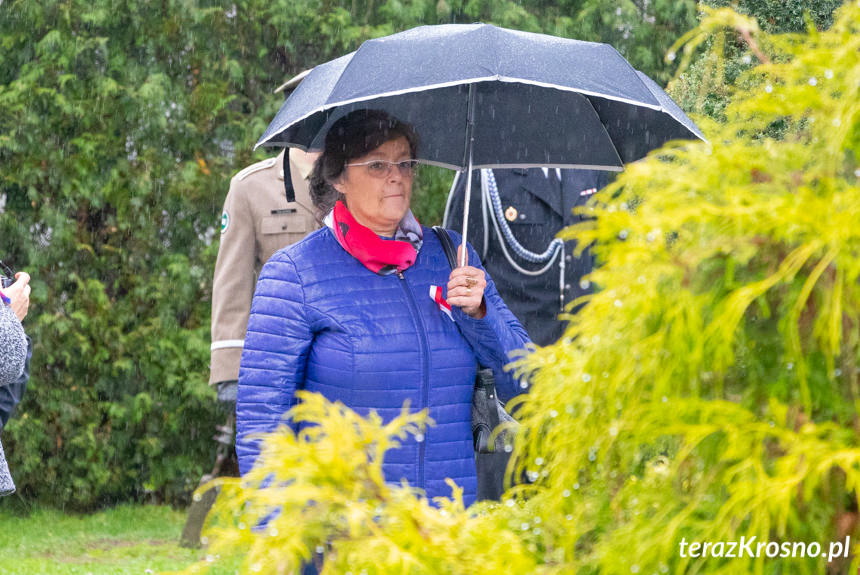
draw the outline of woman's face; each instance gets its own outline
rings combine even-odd
[[[379,235],[393,236],[399,223],[410,208],[412,181],[412,172],[405,174],[395,165],[386,165],[388,173],[381,177],[373,173],[374,167],[364,163],[379,160],[395,163],[412,159],[408,140],[401,136],[386,142],[363,156],[351,159],[347,164],[365,164],[363,165],[348,165],[341,176],[333,184],[336,189],[345,196],[348,209],[358,222],[372,230]]]

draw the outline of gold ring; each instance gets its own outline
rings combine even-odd
[[[466,285],[469,289],[477,284],[477,280],[473,277],[471,276],[467,276],[466,279]]]

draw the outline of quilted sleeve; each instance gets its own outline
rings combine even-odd
[[[471,346],[480,365],[493,369],[497,392],[503,400],[507,400],[524,390],[510,372],[503,369],[506,364],[510,363],[512,352],[525,348],[531,341],[526,331],[514,315],[507,307],[497,290],[492,279],[483,267],[477,254],[471,245],[467,244],[469,252],[469,264],[482,270],[486,273],[487,285],[484,294],[487,314],[483,319],[475,319],[462,312],[457,306],[452,306],[452,313],[461,332]],[[449,230],[449,234],[456,245],[460,245],[461,235]]]
[[[302,284],[294,263],[284,252],[280,250],[263,266],[253,299],[240,366],[236,413],[237,429],[236,446],[240,470],[243,475],[251,469],[259,453],[259,440],[251,436],[272,431],[282,423],[284,414],[294,403],[295,390],[303,387],[308,353],[313,337],[304,300]]]

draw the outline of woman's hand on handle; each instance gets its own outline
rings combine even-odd
[[[465,257],[466,265],[452,270],[447,286],[447,300],[450,305],[459,307],[464,313],[476,319],[482,319],[486,314],[486,305],[484,301],[484,293],[487,283],[484,271],[468,265],[468,252]],[[458,246],[458,261],[461,261],[463,246]]]

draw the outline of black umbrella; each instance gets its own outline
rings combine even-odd
[[[705,138],[693,123],[652,80],[634,69],[612,46],[499,28],[487,24],[424,26],[364,43],[354,52],[314,68],[283,105],[256,145],[287,146],[318,150],[330,124],[355,109],[379,109],[413,125],[421,137],[418,159],[425,163],[461,170],[542,166],[620,171],[625,163],[637,160],[672,138]],[[467,179],[466,206],[468,211],[471,178]],[[468,213],[464,218],[463,242],[467,234]]]

